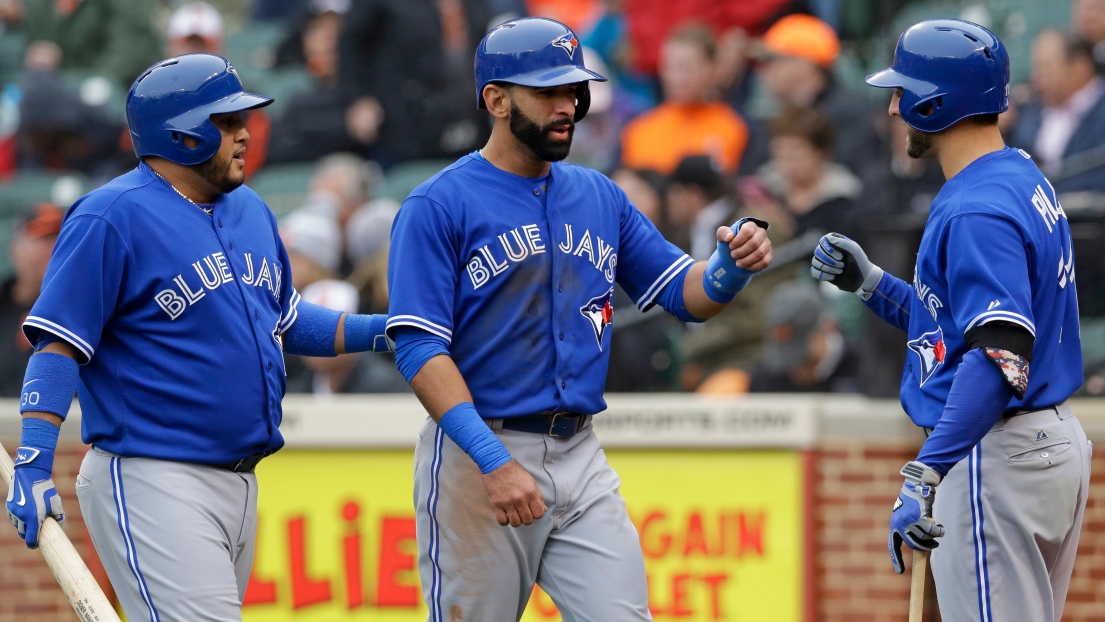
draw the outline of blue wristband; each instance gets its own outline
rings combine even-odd
[[[363,314],[350,314],[345,317],[344,332],[345,348],[346,352],[357,352],[370,351],[378,353],[392,351],[385,333],[385,328],[387,316],[382,314],[367,315]]]
[[[757,272],[738,267],[731,255],[729,244],[724,242],[718,242],[717,247],[709,259],[703,274],[703,287],[707,296],[712,300],[721,304],[728,304],[740,290],[744,288]],[[749,221],[766,230],[770,227],[767,222],[753,218],[740,218],[730,229],[736,233],[744,223]]]
[[[66,355],[50,352],[38,352],[31,356],[26,369],[20,404],[20,412],[45,412],[55,414],[64,420],[72,404],[79,380],[79,366],[76,361]]]
[[[17,450],[14,461],[16,466],[28,465],[44,470],[47,474],[52,473],[55,452],[61,428],[48,421],[32,417],[24,417],[22,421],[22,429],[20,446]]]
[[[335,339],[337,328],[342,312],[301,300],[298,304],[295,322],[283,335],[283,344],[285,351],[292,354],[317,357],[335,357]]]
[[[450,409],[440,417],[438,424],[449,437],[476,462],[483,474],[491,473],[511,460],[511,456],[502,443],[479,415],[472,402],[463,402]]]

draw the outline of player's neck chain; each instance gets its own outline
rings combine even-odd
[[[151,168],[155,175],[157,176],[167,183],[179,196],[198,208],[209,216],[213,216],[214,205],[207,206],[199,204],[181,192],[159,173]]]

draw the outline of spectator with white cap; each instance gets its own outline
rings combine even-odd
[[[341,230],[332,216],[304,209],[300,209],[285,217],[279,224],[280,235],[288,252],[292,275],[292,284],[300,293],[310,284],[321,280],[333,278],[337,275],[341,259]]]
[[[224,26],[222,17],[218,10],[206,2],[197,1],[184,3],[172,13],[167,29],[166,56],[170,57],[190,53],[208,53],[223,56]]]

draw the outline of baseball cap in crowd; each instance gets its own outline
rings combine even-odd
[[[32,213],[23,220],[18,228],[27,239],[38,239],[58,235],[64,218],[64,212],[57,206],[51,203],[39,203]]]
[[[669,178],[671,182],[686,185],[694,185],[702,188],[705,193],[709,195],[721,194],[723,190],[723,174],[717,163],[710,157],[706,155],[690,155],[681,159]]]
[[[288,251],[298,253],[323,268],[331,272],[336,272],[339,268],[341,257],[342,241],[340,229],[335,219],[319,213],[300,209],[290,214],[281,221],[279,228],[281,237]]]
[[[357,290],[353,285],[347,282],[333,279],[324,279],[307,285],[300,294],[302,299],[307,302],[350,314],[356,313],[359,305],[359,298]]]
[[[830,25],[811,15],[793,14],[779,20],[765,32],[762,38],[763,51],[769,56],[785,56],[805,59],[825,69],[831,69],[840,52],[839,38]]]
[[[781,284],[774,289],[765,304],[763,320],[765,337],[761,361],[767,369],[775,373],[789,372],[805,363],[809,350],[809,338],[819,328],[826,313],[825,301],[815,286],[796,281]]]
[[[203,40],[210,46],[221,46],[224,35],[223,21],[220,12],[209,4],[202,2],[189,2],[180,6],[172,15],[168,24],[167,37],[171,40],[183,40],[192,37],[197,37]]]
[[[389,241],[392,224],[399,209],[399,203],[389,198],[379,198],[371,201],[356,210],[349,219],[346,228],[346,246],[350,260],[355,264],[372,258],[384,248]]]

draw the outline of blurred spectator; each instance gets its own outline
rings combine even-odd
[[[884,202],[888,178],[886,148],[878,134],[875,123],[876,112],[866,99],[841,86],[834,78],[833,69],[840,51],[840,43],[833,29],[813,16],[796,14],[782,18],[765,33],[762,40],[762,57],[757,74],[765,88],[779,105],[779,110],[814,107],[828,118],[836,132],[837,140],[830,155],[834,160],[847,166],[863,181],[867,201],[880,205]],[[754,128],[753,138],[743,170],[752,171],[768,158],[766,128],[761,124]]]
[[[761,357],[750,374],[749,392],[861,392],[859,359],[839,331],[836,320],[826,309],[825,302],[815,285],[802,281],[795,281],[778,285],[767,301],[763,318],[764,332],[764,349]]]
[[[601,18],[603,11],[603,2],[599,0],[525,0],[525,7],[528,15],[540,16],[550,18],[565,24],[575,32],[587,31]]]
[[[62,210],[51,204],[40,204],[31,217],[17,227],[10,248],[15,275],[0,284],[0,397],[16,397],[20,395],[26,365],[34,349],[23,334],[21,326],[33,304],[37,300],[43,279],[63,218]]]
[[[349,103],[348,85],[338,83],[339,57],[339,41],[342,25],[350,6],[349,0],[308,0],[303,6],[300,19],[292,37],[277,52],[277,66],[303,65],[314,79],[314,88],[291,95],[269,141],[267,158],[269,162],[313,161],[328,154],[342,151],[362,152],[366,145],[354,137],[347,126],[346,113]]]
[[[173,13],[167,26],[165,56],[171,57],[189,53],[205,53],[223,55],[224,26],[221,14],[213,7],[205,2],[187,2],[178,7]]]
[[[335,357],[305,357],[288,355],[287,393],[312,393],[318,395],[349,393],[409,392],[409,388],[390,354],[375,354],[369,353],[342,354]],[[352,314],[357,312],[358,301],[356,289],[348,283],[334,280],[320,280],[309,285],[300,292],[304,301]]]
[[[486,0],[439,0],[435,2],[400,0],[361,0],[353,2],[342,26],[339,48],[339,84],[346,90],[348,106],[344,115],[348,134],[361,144],[365,153],[385,167],[409,160],[455,157],[468,152],[484,142],[489,133],[485,115],[477,110],[473,91],[474,77],[472,59],[491,17]]]
[[[145,0],[22,0],[21,24],[28,43],[27,55],[37,58],[47,58],[54,65],[48,69],[76,70],[105,75],[116,82],[119,87],[127,90],[137,75],[159,58],[161,49],[159,38],[153,27],[156,3]]]
[[[606,392],[658,392],[674,390],[678,387],[679,361],[675,350],[677,342],[685,327],[671,315],[653,310],[647,313],[641,311],[620,286],[615,288],[613,304],[616,314],[616,326],[612,336],[609,366],[605,388]],[[664,213],[664,177],[655,171],[620,169],[610,177],[626,194],[631,203],[663,231],[662,217]]]
[[[370,200],[351,215],[345,229],[345,240],[346,256],[352,267],[352,272],[346,280],[356,287],[360,295],[360,313],[386,313],[388,308],[387,263],[391,225],[399,209],[399,203],[392,199],[384,197]]]
[[[736,220],[736,206],[725,190],[725,180],[718,166],[708,155],[692,155],[683,158],[672,173],[667,188],[667,204],[669,217],[677,228],[686,230],[689,241],[688,252],[696,260],[707,260],[717,247],[716,231],[720,226],[733,224]]]
[[[773,224],[788,231],[793,238],[809,234],[819,236],[830,231],[836,231],[862,241],[865,210],[859,202],[863,186],[859,178],[844,166],[832,161],[835,132],[831,120],[812,108],[790,108],[769,123],[771,160],[757,171],[757,175],[781,206],[787,220],[778,220]]]
[[[253,0],[250,15],[254,21],[284,21],[291,20],[299,9],[301,8],[302,0]]]
[[[1049,179],[1057,192],[1105,191],[1105,79],[1096,74],[1090,44],[1076,35],[1052,30],[1044,30],[1033,41],[1031,78],[1038,100],[1019,109],[1009,142],[1029,152]]]
[[[669,175],[684,156],[705,153],[715,159],[724,171],[732,173],[740,162],[748,137],[748,129],[743,119],[726,104],[717,100],[719,91],[715,66],[716,45],[711,32],[701,25],[690,25],[674,32],[665,43],[661,54],[660,77],[664,100],[659,106],[635,119],[626,126],[622,136],[622,165],[631,168],[652,168]]]
[[[621,128],[619,115],[613,109],[614,89],[610,81],[604,82],[596,82],[590,84],[591,103],[586,117],[576,125],[573,139],[571,152],[565,161],[595,169],[603,172],[609,172],[616,166],[618,154],[618,141]],[[593,49],[581,46],[579,50],[583,53],[586,67],[599,74],[608,76],[609,69],[603,60]]]
[[[1093,57],[1099,72],[1105,69],[1105,0],[1072,0],[1071,7],[1072,18],[1071,24],[1075,34],[1089,42],[1093,50]]]
[[[754,34],[760,33],[764,24],[791,4],[793,0],[625,0],[628,25],[629,45],[633,51],[633,63],[636,69],[647,74],[655,73],[662,55],[661,49],[673,29],[689,21],[709,24],[716,32],[723,33],[735,27]]]
[[[302,293],[308,285],[317,281],[334,278],[337,274],[341,258],[341,232],[337,223],[332,216],[305,209],[300,209],[286,216],[279,224],[279,232],[288,253],[292,274],[292,286]]]
[[[587,49],[594,50],[606,66],[606,73],[599,72],[609,78],[608,83],[593,83],[592,87],[598,84],[608,84],[613,94],[613,113],[620,124],[658,105],[656,82],[652,75],[641,72],[632,65],[632,51],[629,46],[625,10],[626,0],[605,0],[603,13],[588,31],[579,31],[581,44]],[[591,57],[587,56],[586,65],[591,67]]]

